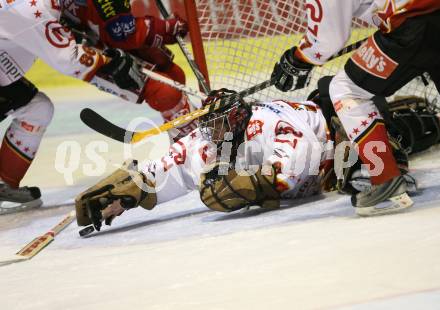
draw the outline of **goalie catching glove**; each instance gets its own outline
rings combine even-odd
[[[256,173],[248,175],[241,175],[232,169],[228,169],[229,163],[216,163],[213,169],[201,176],[200,195],[202,202],[209,208],[216,211],[227,212],[235,211],[246,207],[255,206],[271,209],[279,208],[280,204],[280,195],[275,187],[276,174],[273,166],[269,175],[264,175],[260,168]],[[221,172],[228,172],[222,174]]]
[[[100,232],[103,220],[106,225],[111,225],[112,220],[117,216],[121,215],[125,211],[140,206],[148,210],[153,209],[157,202],[156,194],[154,191],[155,184],[138,171],[136,161],[124,163],[122,168],[118,169],[109,176],[77,196],[75,200],[77,222],[79,226],[83,226],[94,225],[86,230],[83,235],[90,233],[95,229]]]

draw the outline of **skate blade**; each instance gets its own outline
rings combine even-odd
[[[38,208],[42,206],[42,200],[38,198],[38,199],[33,200],[25,203],[7,202],[5,201],[0,203],[0,215],[13,213],[25,211],[32,209]]]
[[[85,237],[89,235],[95,231],[95,229],[93,225],[90,225],[84,228],[79,231],[79,234],[81,237]]]
[[[396,213],[409,208],[413,205],[413,202],[406,192],[399,195],[392,197],[385,201],[380,203],[377,205],[369,207],[356,207],[355,209],[357,215],[366,217],[369,216],[383,215],[392,213]]]

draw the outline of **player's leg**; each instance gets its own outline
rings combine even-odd
[[[356,195],[353,200],[353,204],[358,207],[365,207],[365,209],[357,208],[358,213],[364,215],[373,210],[373,206],[388,199],[403,197],[406,191],[405,185],[393,155],[384,121],[379,110],[374,103],[373,98],[377,95],[385,97],[391,95],[423,71],[424,54],[433,54],[433,50],[423,49],[424,36],[428,31],[424,19],[413,19],[408,21],[394,32],[386,35],[379,32],[375,33],[352,57],[347,63],[344,71],[339,72],[332,81],[330,87],[330,94],[337,113],[351,141],[356,142],[359,147],[359,156],[364,163],[375,169],[375,174],[370,171],[372,184],[376,185],[373,190]],[[403,208],[411,204],[406,200]]]
[[[168,122],[191,111],[192,106],[187,95],[180,91],[174,88],[159,82],[152,79],[149,79],[146,84],[144,92],[144,99],[152,108],[161,113],[164,120]],[[177,65],[173,63],[166,70],[157,72],[169,78],[170,78],[182,84],[185,84],[185,76],[183,70]],[[197,126],[197,122],[194,120],[177,128],[171,134],[174,141],[176,141],[194,130]]]
[[[0,150],[0,200],[4,202],[0,207],[6,212],[22,207],[33,207],[41,205],[39,188],[33,187],[19,187],[21,181],[30,166],[41,141],[43,134],[53,115],[53,106],[49,98],[37,90],[34,85],[23,77],[24,73],[30,68],[36,58],[7,40],[0,42],[1,53],[0,88],[0,116],[2,120],[8,116],[12,116],[12,121],[7,130],[3,139]],[[13,202],[11,205],[5,201]],[[5,209],[9,206],[13,209]]]
[[[10,109],[2,116],[11,116],[13,119],[4,136],[0,150],[0,178],[3,184],[0,184],[0,200],[20,203],[24,203],[27,207],[34,206],[31,202],[39,199],[41,195],[39,189],[35,187],[19,187],[22,179],[31,165],[37,151],[46,128],[53,116],[53,105],[47,96],[37,90],[33,85],[23,78],[5,87],[0,87],[1,97],[7,101],[2,103],[2,109]],[[35,207],[40,204],[40,201],[35,201]]]

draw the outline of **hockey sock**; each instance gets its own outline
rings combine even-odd
[[[371,180],[372,184],[381,184],[401,174],[400,173],[389,143],[387,131],[382,117],[379,111],[371,100],[363,100],[343,99],[334,103],[335,110],[341,121],[349,139],[353,142],[357,143],[359,148],[359,156],[362,162],[367,165],[371,176]]]

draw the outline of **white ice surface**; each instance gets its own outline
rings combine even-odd
[[[137,209],[126,212],[114,221],[113,226],[103,228],[102,232],[83,239],[78,236],[76,223],[71,225],[46,249],[28,262],[0,267],[0,309],[252,309],[351,309],[355,310],[410,309],[440,309],[440,148],[434,148],[412,160],[413,172],[419,182],[421,193],[413,198],[416,204],[410,211],[400,214],[370,218],[356,217],[347,197],[332,193],[284,205],[280,210],[268,212],[253,210],[243,213],[222,214],[210,211],[203,206],[195,192],[160,206],[151,211]],[[65,102],[58,104],[56,117],[45,141],[44,155],[39,157],[26,181],[32,185],[38,180],[43,187],[46,206],[39,210],[0,217],[0,257],[12,254],[33,238],[51,228],[69,211],[70,207],[49,207],[54,204],[71,199],[76,193],[96,179],[77,173],[73,187],[66,188],[63,178],[53,168],[56,147],[61,140],[75,139],[84,144],[99,137],[80,125],[78,106],[99,105],[84,101],[78,104]],[[143,107],[118,113],[119,102],[106,102],[106,116],[123,124],[133,115],[139,114]],[[105,157],[109,164],[106,170],[111,171],[121,158],[119,144],[113,143]],[[156,151],[162,151],[167,145],[163,143]]]

